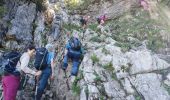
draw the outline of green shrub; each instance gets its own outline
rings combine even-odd
[[[89,27],[91,30],[96,31],[97,29],[98,24],[90,24]]]
[[[108,62],[110,63],[103,65],[103,68],[109,71],[113,72],[115,69],[113,66],[112,62]]]
[[[63,24],[63,28],[69,30],[69,31],[76,30],[80,30],[81,28],[81,27],[74,24]]]
[[[111,53],[104,47],[102,50],[102,54],[103,53],[107,55]]]
[[[94,80],[95,83],[98,84],[102,82],[101,77],[96,73],[98,72],[94,71],[94,75],[96,76]]]
[[[0,6],[0,17],[1,19],[6,11],[5,7],[4,6]]]
[[[116,42],[115,45],[119,47],[121,47],[122,52],[125,52],[130,50],[132,46],[130,43],[124,43]]]
[[[111,78],[114,80],[118,80],[117,79],[116,73],[112,72],[111,74]]]
[[[132,16],[131,18],[127,18],[123,17],[115,20],[111,20],[108,24],[108,25],[110,29],[112,33],[113,31],[112,38],[118,42],[115,44],[123,49],[121,50],[125,52],[130,50],[131,48],[140,46],[141,45],[140,40],[141,41],[148,40],[148,44],[147,47],[153,51],[156,51],[163,47],[163,42],[162,37],[158,34],[160,34],[160,30],[165,28],[162,28],[160,24],[161,23],[156,22],[155,20],[151,20],[148,13],[141,11],[138,8],[137,11],[140,14],[137,16]],[[128,37],[133,37],[140,41],[137,41],[132,41],[128,40]]]
[[[135,99],[138,100],[142,100],[140,96],[136,96]]]
[[[104,100],[104,96],[101,95],[99,100]]]
[[[163,41],[161,36],[155,35],[151,33],[149,34],[148,35],[148,40],[147,47],[151,50],[155,52],[161,48],[164,47]]]
[[[103,42],[101,38],[99,36],[95,36],[91,38],[90,41],[102,43],[100,42]]]
[[[169,95],[170,93],[170,86],[169,86],[165,84],[163,84],[163,86],[166,90],[168,93]]]
[[[123,65],[122,64],[121,69],[123,72],[129,72],[131,66],[127,66]]]
[[[97,54],[93,54],[91,57],[92,62],[94,63],[98,63],[99,62],[99,58],[95,55]]]
[[[74,84],[73,82],[72,87],[73,88],[71,88],[74,94],[75,93],[77,95],[79,95],[81,90],[80,86],[78,84]]]

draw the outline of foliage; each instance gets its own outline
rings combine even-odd
[[[159,48],[162,48],[163,46],[162,40],[161,37],[162,36],[154,35],[151,33],[149,33],[147,39],[148,37],[148,42],[147,47],[151,50],[155,52],[157,52],[155,51]]]
[[[80,30],[81,28],[81,27],[74,24],[63,24],[63,28],[69,30],[69,31],[76,30]]]
[[[91,24],[88,26],[91,30],[96,31],[97,29],[98,24]]]
[[[96,76],[94,80],[95,83],[97,84],[101,82],[102,82],[101,77],[96,73],[98,72],[94,71],[94,75]]]
[[[0,17],[1,19],[6,11],[5,7],[4,6],[0,6]]]
[[[169,95],[170,93],[170,86],[169,86],[165,84],[163,84],[164,87],[167,91]]]
[[[121,18],[114,20],[111,21],[107,23],[109,27],[113,34],[112,33],[112,38],[118,42],[115,44],[123,49],[121,50],[125,52],[130,50],[131,48],[140,46],[141,45],[140,41],[148,40],[148,44],[147,47],[152,50],[155,51],[156,51],[163,47],[163,42],[162,38],[159,34],[161,29],[161,26],[154,20],[149,19],[149,15],[145,12],[139,11],[139,15],[138,16],[134,16],[131,18]],[[135,38],[138,40],[129,40],[129,37]]]
[[[76,84],[73,82],[72,86],[71,90],[72,88],[73,93],[76,93],[74,94],[79,95],[81,90],[80,85]]]
[[[99,62],[99,58],[95,55],[97,54],[93,54],[91,57],[92,62],[94,63],[98,63]]]
[[[64,0],[65,5],[71,10],[73,10],[77,8],[79,5],[80,7],[81,0]]]
[[[89,40],[95,42],[99,42],[100,43],[104,41],[98,36],[94,36]]]
[[[121,69],[123,72],[129,72],[131,66],[127,65],[129,66],[123,65],[122,64]]]
[[[121,47],[122,52],[124,52],[129,51],[132,47],[133,46],[129,43],[126,43],[116,42],[115,45]]]
[[[112,72],[111,76],[113,80],[117,80],[116,73]]]
[[[107,55],[111,53],[104,47],[102,50],[102,54],[103,53]]]
[[[103,68],[109,71],[113,72],[115,69],[113,66],[112,62],[110,62],[108,63],[104,65],[103,64]]]
[[[136,96],[135,99],[138,100],[142,100],[140,96]]]
[[[77,84],[79,80],[80,81],[82,78],[83,80],[83,74],[82,70],[79,70],[80,73],[79,76],[76,77],[72,85],[72,89],[73,93],[76,93],[74,94],[79,95],[81,90],[80,85]]]

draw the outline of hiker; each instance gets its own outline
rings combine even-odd
[[[81,43],[78,38],[78,35],[76,34],[74,34],[73,37],[70,38],[70,39],[66,45],[65,55],[64,57],[63,64],[62,68],[64,71],[65,72],[68,66],[68,59],[71,59],[73,63],[72,62],[72,66],[71,75],[69,76],[73,76],[73,78],[74,76],[73,81],[76,75],[77,77],[79,66],[81,62],[80,62],[83,51],[82,48]]]
[[[91,16],[83,16],[82,18],[81,16],[80,22],[83,29],[83,30],[87,27],[87,23],[90,17]]]
[[[145,0],[139,0],[140,5],[142,6],[144,10],[149,10],[149,5],[147,1]]]
[[[102,15],[101,16],[97,18],[97,21],[99,25],[103,25],[105,23],[106,19],[106,14]]]
[[[13,51],[10,56],[18,55],[18,56],[15,57],[11,62],[9,61],[10,64],[6,65],[8,66],[7,69],[5,65],[4,74],[2,81],[3,91],[4,91],[3,94],[4,100],[15,100],[17,92],[18,88],[19,90],[20,83],[20,79],[22,75],[21,73],[31,74],[37,76],[41,74],[41,71],[37,71],[37,72],[33,70],[28,67],[28,64],[31,58],[32,57],[33,57],[35,51],[35,47],[31,45],[29,47],[28,45],[27,51],[24,53],[23,53],[21,57],[16,52]]]
[[[47,86],[49,77],[51,76],[52,81],[54,78],[54,48],[52,44],[47,44],[45,48],[48,50],[46,58],[47,63],[47,67],[46,65],[42,70],[42,73],[40,77],[39,76],[38,87],[36,92],[36,96],[35,94],[36,97],[36,100],[41,100],[42,95],[44,91],[44,90],[46,87]]]

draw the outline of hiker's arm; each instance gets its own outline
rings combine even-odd
[[[29,68],[28,69],[29,58],[27,57],[23,57],[23,59],[21,59],[20,63],[21,61],[21,65],[20,66],[22,71],[29,74],[35,75],[36,72],[33,70]]]
[[[52,75],[53,77],[54,75],[54,60],[52,58],[51,63]]]

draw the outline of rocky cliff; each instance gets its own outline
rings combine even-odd
[[[48,99],[53,100],[170,100],[170,79],[169,75],[170,71],[169,69],[170,65],[169,54],[169,40],[167,19],[169,17],[165,7],[170,3],[167,1],[148,0],[152,11],[145,11],[139,5],[137,0],[95,0],[80,2],[82,0],[77,0],[77,2],[65,0],[0,0],[0,55],[1,59],[0,64],[3,64],[3,53],[13,49],[23,51],[26,45],[30,44],[34,44],[38,47],[42,47],[49,43],[54,44],[56,53],[55,80],[51,82],[49,79],[49,84],[45,91],[43,98],[44,100]],[[61,68],[62,58],[64,51],[65,44],[69,38],[68,33],[77,33],[79,36],[85,50],[84,57],[79,68],[79,75],[72,81],[72,77],[68,77],[70,73],[71,65],[71,61],[65,75]],[[34,93],[33,88],[34,79],[30,78],[27,86],[23,94],[18,94],[17,100],[32,100],[32,96]],[[81,29],[79,21],[81,15],[90,15],[91,17],[89,21],[88,27],[85,31]],[[105,13],[106,13],[108,18],[104,26],[98,26],[95,18]],[[151,17],[156,14],[158,18]],[[82,41],[83,34],[85,35]],[[160,11],[166,11],[163,13]],[[159,9],[154,8],[155,6]]]

